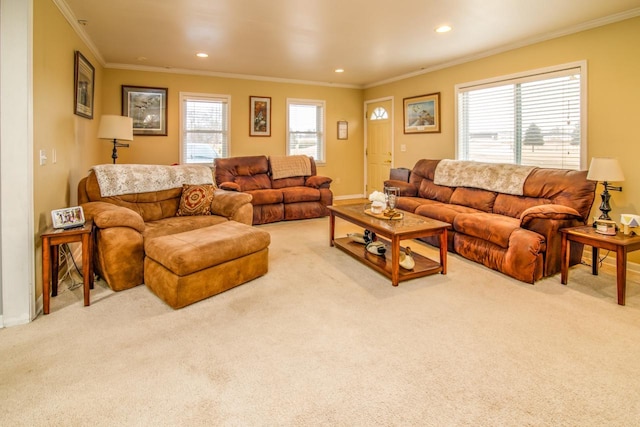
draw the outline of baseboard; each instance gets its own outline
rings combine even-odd
[[[627,280],[640,281],[640,264],[627,261]],[[613,274],[616,272],[616,254],[612,250],[602,262],[601,268],[605,269]],[[582,262],[585,264],[590,266],[592,261],[592,247],[585,246],[583,253]],[[606,251],[601,249],[599,253],[601,258]]]
[[[366,197],[362,194],[356,194],[354,195],[348,195],[336,196],[335,195],[334,200],[340,200],[357,199],[361,199]]]

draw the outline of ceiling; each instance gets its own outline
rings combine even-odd
[[[80,34],[103,66],[115,68],[159,69],[252,78],[307,82],[357,87],[366,87],[539,41],[640,15],[640,0],[395,0],[101,0],[53,0]],[[447,33],[436,33],[434,29],[443,24],[449,24],[454,29]],[[209,58],[196,58],[198,52],[208,53]],[[344,68],[344,73],[334,73],[336,68]]]

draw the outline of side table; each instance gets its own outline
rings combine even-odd
[[[82,242],[82,266],[83,274],[84,306],[90,306],[90,288],[93,288],[93,270],[92,265],[93,259],[93,221],[87,221],[83,226],[70,229],[58,229],[50,228],[41,235],[42,241],[42,267],[43,289],[43,314],[49,314],[50,302],[50,291],[52,296],[57,296],[59,259],[59,245],[67,243],[78,242]]]
[[[616,235],[606,235],[596,232],[592,226],[580,226],[569,228],[561,229],[562,234],[561,257],[561,283],[566,285],[568,281],[569,252],[568,248],[569,242],[573,241],[585,244],[592,247],[592,275],[598,275],[599,253],[599,249],[606,249],[616,252],[617,289],[618,305],[625,305],[626,281],[627,253],[640,249],[640,236],[634,235],[625,235],[619,231]]]

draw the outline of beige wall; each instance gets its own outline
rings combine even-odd
[[[105,114],[121,114],[121,86],[147,86],[168,88],[168,136],[135,136],[129,148],[118,149],[118,161],[123,163],[170,164],[179,162],[180,156],[179,148],[180,140],[179,96],[181,92],[231,95],[231,135],[230,156],[265,155],[284,155],[286,138],[286,98],[326,100],[326,164],[318,167],[318,174],[334,178],[332,189],[336,196],[362,194],[363,150],[362,90],[298,84],[224,78],[208,76],[111,69],[105,69],[102,87],[103,110]],[[271,97],[272,118],[271,137],[249,137],[249,96],[264,96]],[[349,124],[349,140],[337,140],[337,120],[347,120]],[[101,150],[101,162],[109,162],[112,145],[103,140]]]
[[[395,166],[411,168],[419,158],[455,158],[455,102],[454,85],[462,83],[582,60],[587,60],[588,76],[588,109],[587,160],[586,169],[591,158],[607,156],[618,158],[625,173],[622,193],[612,192],[612,218],[619,222],[620,213],[637,213],[640,208],[640,169],[636,166],[640,155],[640,137],[634,127],[640,113],[640,82],[640,17],[548,41],[418,76],[365,90],[365,100],[391,96],[395,97]],[[403,98],[434,92],[441,92],[442,133],[403,135]],[[407,145],[405,153],[400,151],[401,144]],[[599,203],[595,203],[593,213],[597,212]],[[601,193],[602,187],[598,185],[597,194]]]

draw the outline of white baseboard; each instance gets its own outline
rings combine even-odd
[[[627,261],[627,276],[629,280],[640,281],[640,264]],[[614,274],[616,271],[616,256],[615,252],[611,251],[602,262],[602,266],[601,267]],[[585,246],[583,253],[582,261],[584,264],[591,265],[592,259],[592,248],[588,246]],[[606,251],[601,249],[599,252],[601,259],[606,253]]]
[[[366,197],[362,194],[356,194],[354,195],[348,195],[336,196],[335,195],[334,200],[340,200],[357,199],[361,199]]]

